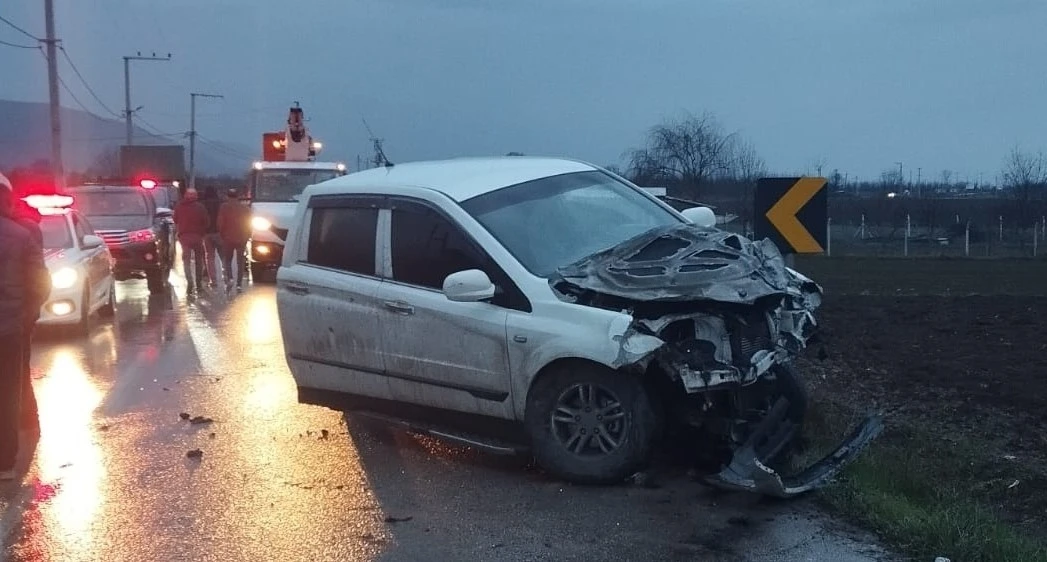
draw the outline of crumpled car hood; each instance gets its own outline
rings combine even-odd
[[[797,276],[785,266],[784,258],[770,239],[753,241],[740,235],[714,228],[703,228],[689,223],[654,229],[610,249],[599,252],[570,265],[561,267],[549,282],[555,287],[563,282],[581,289],[638,301],[662,301],[666,302],[708,300],[727,303],[752,304],[763,297],[787,293],[798,284],[812,283],[809,279]]]

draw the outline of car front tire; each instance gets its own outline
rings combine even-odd
[[[264,283],[268,284],[275,283],[277,279],[277,270],[273,268],[268,268],[265,266],[258,264],[250,264],[251,280],[255,283]]]
[[[610,484],[620,482],[642,468],[648,460],[657,430],[657,419],[647,389],[634,377],[600,365],[581,362],[572,362],[554,366],[537,380],[529,394],[525,417],[525,423],[535,457],[539,465],[557,477],[580,484]]]
[[[109,288],[107,301],[99,310],[99,316],[106,318],[112,318],[115,314],[115,307],[116,303],[115,292],[115,282],[111,282]]]

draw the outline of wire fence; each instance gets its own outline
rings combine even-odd
[[[902,224],[874,225],[863,220],[835,222],[830,216],[826,226],[826,256],[912,257],[1029,258],[1047,258],[1047,216],[1042,217],[1032,225],[1023,227],[1010,223],[1001,215],[994,222],[963,220],[958,216],[952,224],[931,226],[917,222],[914,217],[907,215]],[[732,222],[722,227],[753,238],[753,230]]]

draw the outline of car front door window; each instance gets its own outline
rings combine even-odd
[[[484,257],[458,227],[436,211],[419,204],[398,204],[392,212],[391,248],[393,281],[442,291],[444,279],[449,275],[456,272],[471,269],[486,270]]]

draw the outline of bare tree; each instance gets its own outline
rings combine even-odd
[[[733,160],[732,154],[736,133],[726,133],[711,113],[706,112],[699,116],[688,114],[679,119],[670,119],[650,129],[645,147],[629,151],[629,174],[635,178],[672,180],[686,190],[696,193],[709,179],[730,177]]]
[[[1015,203],[1017,226],[1025,227],[1035,219],[1031,203],[1042,196],[1047,190],[1047,157],[1043,152],[1031,153],[1022,151],[1019,147],[1014,147],[1005,159],[1003,174],[1004,185],[1008,188]]]
[[[901,172],[895,169],[887,169],[880,173],[882,191],[886,193],[899,191],[902,185],[903,181]]]
[[[117,176],[120,172],[120,168],[119,149],[113,148],[101,152],[95,159],[87,170],[87,174],[90,175],[104,178]]]
[[[743,232],[749,232],[752,225],[755,200],[756,184],[759,179],[767,175],[766,163],[758,154],[752,143],[735,138],[730,147],[731,159],[730,171],[733,178],[739,184],[740,198],[740,215],[742,219]]]

